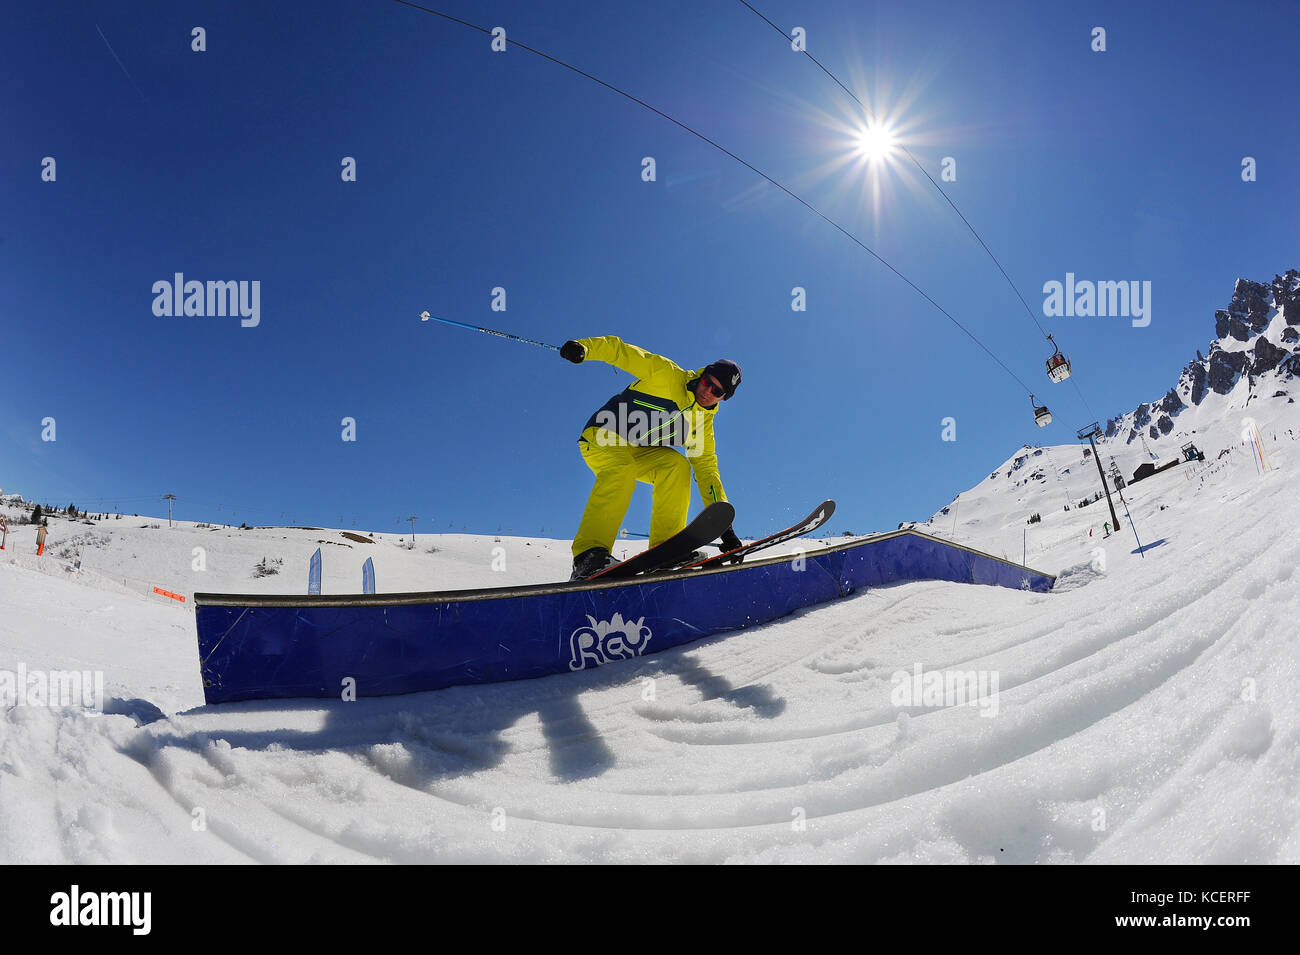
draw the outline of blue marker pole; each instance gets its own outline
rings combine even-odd
[[[1138,545],[1138,552],[1141,558],[1145,558],[1144,550],[1139,539],[1128,508],[1127,503],[1121,496],[1121,500],[1124,505],[1126,516],[1134,533],[1135,539]]]

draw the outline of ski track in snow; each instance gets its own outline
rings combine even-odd
[[[1044,512],[1027,563],[1064,575],[1051,595],[928,581],[871,590],[761,626],[603,668],[537,680],[338,703],[314,700],[203,705],[191,612],[143,598],[141,581],[166,581],[179,593],[195,539],[207,542],[211,570],[188,578],[196,589],[277,593],[303,584],[247,578],[260,556],[283,556],[295,574],[328,531],[152,528],[110,520],[92,531],[112,539],[86,552],[83,577],[28,556],[30,526],[11,532],[8,562],[0,558],[0,668],[103,669],[111,704],[101,717],[73,707],[10,706],[0,719],[0,862],[370,863],[375,862],[946,862],[1247,863],[1300,861],[1300,737],[1295,569],[1298,560],[1294,441],[1269,445],[1278,470],[1260,476],[1239,446],[1224,466],[1189,477],[1180,468],[1133,486],[1126,495],[1146,548],[1140,557],[1126,518],[1118,537],[1099,540],[1106,502],[1062,512],[1060,485],[1008,466],[961,499],[966,521],[934,523],[970,546],[1018,557],[1026,514]],[[326,555],[325,592],[353,591],[361,559],[373,552],[384,591],[495,585],[562,578],[568,562],[567,541],[506,539],[513,566],[506,578],[488,569],[494,538],[444,534],[408,551],[390,540]],[[893,675],[924,671],[996,674],[997,696],[974,705],[895,705]],[[1234,445],[1232,419],[1215,431],[1204,423],[1196,438],[1207,452]],[[1092,493],[1086,468],[1070,468],[1069,500]],[[1266,434],[1297,422],[1281,405]]]

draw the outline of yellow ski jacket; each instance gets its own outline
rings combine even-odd
[[[579,439],[603,445],[681,446],[692,467],[701,498],[706,504],[727,500],[718,470],[713,421],[718,405],[708,410],[697,403],[695,395],[688,387],[703,375],[703,369],[685,370],[670,360],[625,342],[614,335],[576,340],[586,349],[584,359],[606,362],[634,376],[636,380],[625,390],[614,396],[590,417]]]

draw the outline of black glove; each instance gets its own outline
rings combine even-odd
[[[575,340],[565,341],[560,350],[560,356],[573,363],[580,363],[584,360],[586,351],[585,346]]]
[[[738,549],[743,546],[741,541],[734,532],[734,529],[729,527],[721,536],[719,540],[719,546],[722,553],[726,553]],[[743,555],[737,554],[723,561],[726,563],[740,563],[743,559]]]

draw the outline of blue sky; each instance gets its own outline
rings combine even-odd
[[[573,63],[692,125],[797,192],[862,239],[971,329],[1057,416],[1052,428],[1036,429],[1023,387],[905,284],[842,235],[725,155],[633,103],[517,47],[493,54],[484,35],[392,2],[311,4],[61,3],[15,7],[0,43],[7,95],[0,102],[0,310],[11,357],[0,383],[0,487],[64,505],[158,513],[170,491],[182,519],[341,525],[396,532],[415,513],[418,529],[572,536],[592,480],[573,443],[586,417],[628,379],[603,365],[572,366],[551,352],[417,319],[422,310],[548,342],[611,333],[692,367],[727,356],[744,366],[746,380],[716,421],[721,468],[742,537],[767,533],[829,496],[840,502],[831,530],[864,532],[927,517],[1025,443],[1072,443],[1075,428],[1159,398],[1207,341],[1239,275],[1263,281],[1300,263],[1294,68],[1270,40],[1288,5],[1177,4],[754,3],[782,27],[804,27],[809,50],[897,128],[904,143],[937,179],[943,156],[956,159],[957,181],[944,184],[1074,362],[1079,388],[1049,383],[1041,363],[1051,350],[983,251],[911,162],[877,168],[875,191],[844,130],[862,111],[816,67],[739,3],[461,3],[444,9]],[[1152,320],[1042,317],[1044,282],[1079,279],[1152,282]],[[153,285],[179,271],[188,279],[260,282],[260,324],[244,329],[237,317],[155,316]],[[626,525],[646,530],[650,492],[639,489]],[[340,180],[342,157],[356,157],[357,182]],[[641,181],[642,157],[655,157],[657,182]],[[807,312],[791,311],[793,287],[807,289]],[[1257,160],[1257,182],[1241,181],[1244,156]],[[191,50],[192,27],[205,28],[207,51]],[[1090,49],[1095,26],[1106,28],[1106,52]],[[45,156],[56,159],[56,181],[40,181]],[[506,288],[507,311],[490,310],[496,286]],[[342,441],[343,417],[356,419],[356,442]],[[56,420],[56,441],[41,441],[44,418]],[[955,417],[957,441],[941,440],[947,416]]]

